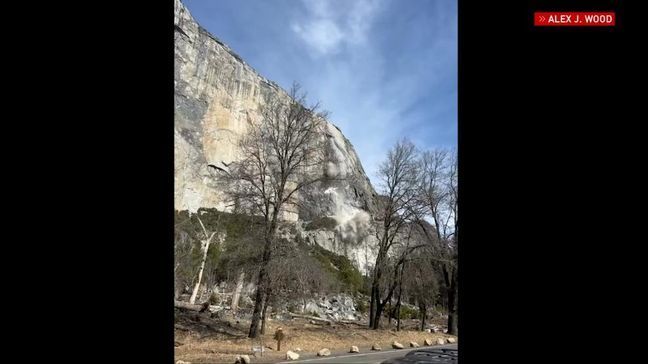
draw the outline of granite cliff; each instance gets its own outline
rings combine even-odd
[[[197,23],[182,2],[175,0],[174,26],[175,30],[175,114],[174,133],[175,155],[175,193],[174,200],[176,210],[196,211],[202,207],[227,211],[224,197],[214,182],[214,176],[207,165],[227,165],[240,157],[236,142],[245,133],[248,120],[258,117],[258,107],[266,93],[276,93],[283,97],[288,97],[286,92],[276,84],[260,75],[228,46]],[[346,255],[362,269],[371,255],[370,242],[372,238],[370,222],[377,200],[377,196],[367,177],[351,143],[334,124],[327,120],[325,131],[330,154],[335,156],[335,163],[329,163],[325,172],[339,178],[303,191],[299,196],[303,201],[300,208],[292,213],[289,219],[295,222],[301,235],[308,240],[336,253]],[[320,227],[312,223],[324,219],[335,222],[333,226]],[[308,223],[311,229],[303,229]]]

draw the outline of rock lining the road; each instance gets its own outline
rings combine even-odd
[[[237,355],[235,362],[235,364],[250,364],[251,362],[251,360],[249,356],[247,355]]]
[[[292,351],[287,351],[286,354],[286,360],[298,360],[299,358],[299,354]]]

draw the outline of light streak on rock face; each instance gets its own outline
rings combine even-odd
[[[336,220],[338,224],[337,229],[341,236],[344,242],[356,245],[360,243],[369,235],[370,219],[370,215],[365,211],[354,207],[346,203],[344,197],[340,196],[337,190],[337,187],[330,187],[324,191],[324,193],[330,195],[334,203],[334,215],[330,216]]]

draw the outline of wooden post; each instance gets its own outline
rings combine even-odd
[[[280,351],[281,349],[281,342],[284,338],[284,334],[281,327],[278,327],[276,331],[275,330],[274,338],[277,342],[277,351]]]

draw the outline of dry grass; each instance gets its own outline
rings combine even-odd
[[[323,348],[327,348],[334,352],[347,352],[352,344],[358,346],[362,352],[367,352],[374,343],[379,344],[383,350],[391,349],[391,342],[397,341],[408,347],[410,341],[414,341],[423,347],[423,342],[426,338],[434,340],[451,336],[439,333],[428,333],[408,329],[398,332],[386,329],[380,330],[369,330],[365,326],[349,324],[335,324],[331,326],[313,325],[304,320],[296,320],[288,322],[269,321],[265,336],[260,339],[251,340],[246,337],[248,323],[230,324],[219,322],[230,330],[228,334],[210,333],[206,334],[193,331],[176,330],[176,340],[184,344],[175,348],[175,354],[176,360],[182,360],[194,363],[234,363],[236,355],[245,354],[252,354],[252,346],[259,346],[261,342],[274,350],[267,349],[262,357],[253,358],[253,362],[276,362],[285,359],[285,351],[302,348],[301,357],[313,355]],[[274,331],[281,326],[286,338],[282,343],[280,352],[275,351],[277,342],[273,340]],[[231,332],[237,332],[238,336],[233,336]],[[412,323],[407,327],[414,327]]]

